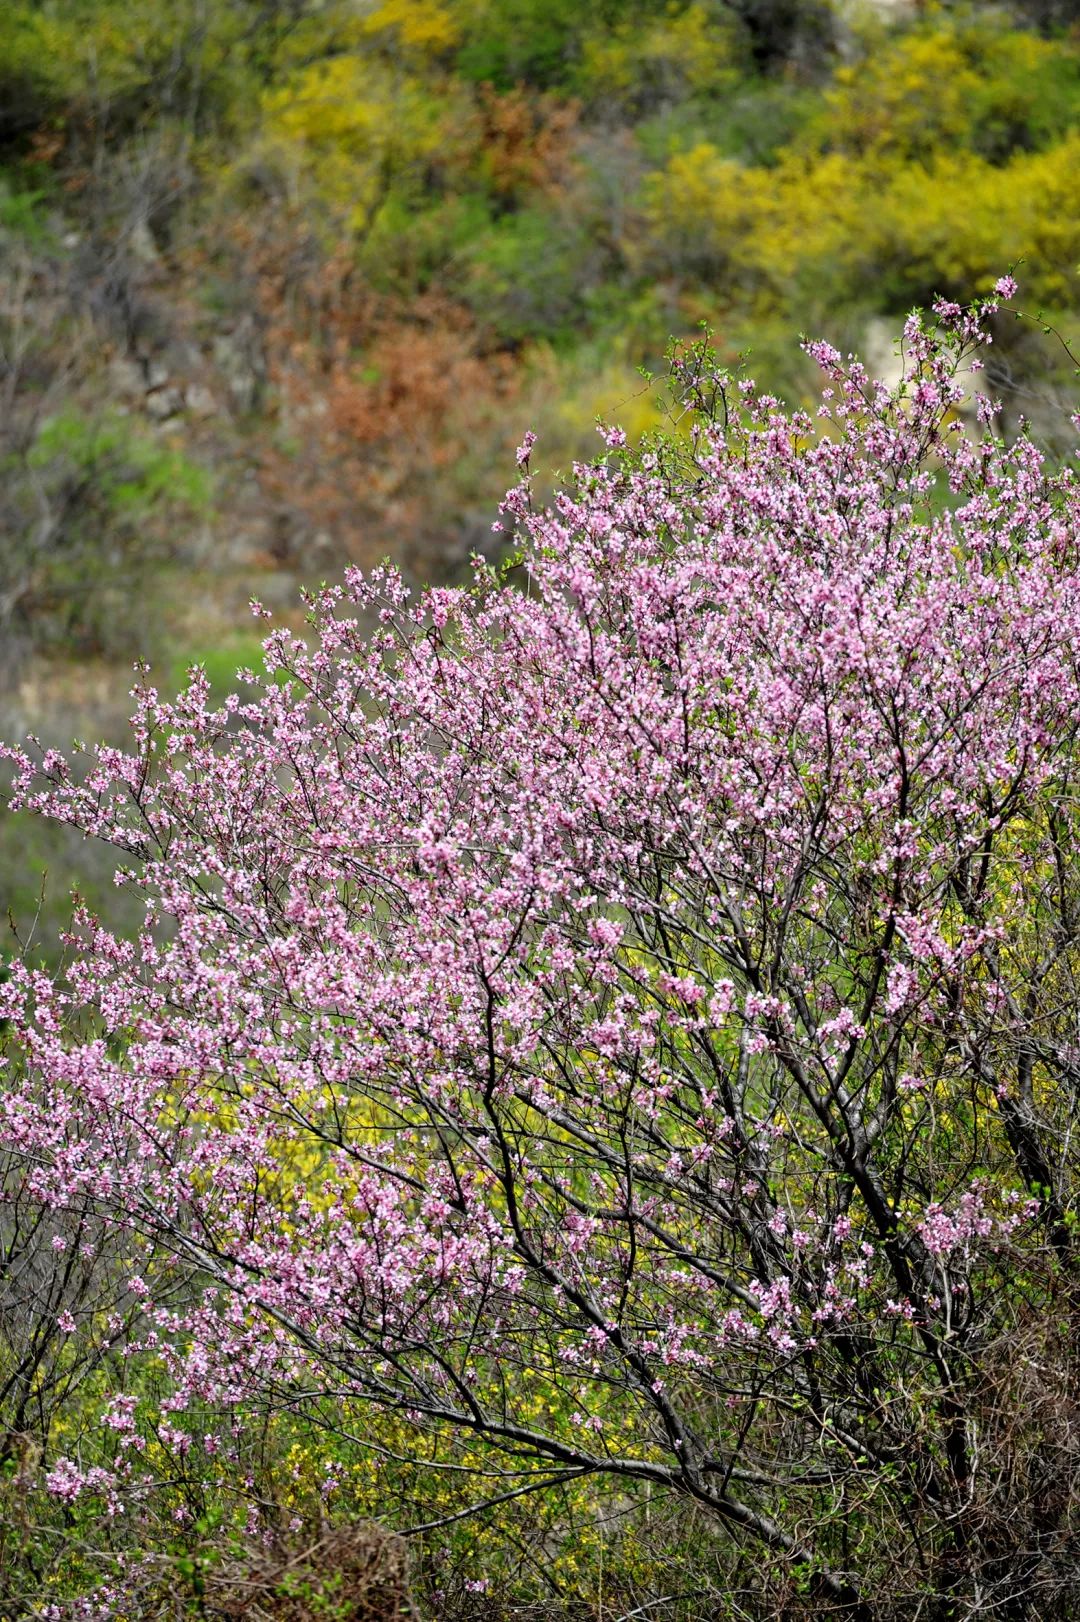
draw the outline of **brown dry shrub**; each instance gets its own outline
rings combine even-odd
[[[473,315],[452,300],[430,292],[407,305],[367,286],[346,253],[327,253],[298,220],[266,240],[242,221],[229,239],[236,281],[245,280],[264,335],[274,429],[246,447],[261,512],[272,514],[286,538],[269,546],[268,564],[319,568],[352,562],[368,568],[388,554],[420,579],[446,578],[490,532],[491,515],[512,475],[521,378],[512,356],[486,351]],[[475,533],[475,513],[484,511],[483,535]]]
[[[503,93],[484,85],[480,90],[481,136],[489,179],[496,194],[503,202],[528,200],[530,194],[553,195],[571,182],[575,168],[580,107],[549,95],[531,95],[521,86]]]
[[[361,1522],[327,1531],[295,1548],[282,1543],[221,1568],[207,1579],[202,1613],[208,1617],[256,1622],[416,1622],[418,1614],[409,1593],[408,1560],[404,1541],[373,1523]]]

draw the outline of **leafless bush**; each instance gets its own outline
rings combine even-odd
[[[300,1544],[279,1540],[270,1548],[230,1562],[207,1579],[201,1614],[208,1617],[245,1619],[249,1622],[372,1622],[402,1622],[419,1617],[410,1597],[408,1561],[404,1542],[369,1521],[329,1530]]]

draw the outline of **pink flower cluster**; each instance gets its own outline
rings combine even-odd
[[[79,910],[65,979],[16,963],[0,993],[10,1055],[0,1135],[54,1208],[82,1201],[143,1236],[152,1260],[128,1293],[140,1310],[140,1345],[170,1368],[176,1406],[251,1402],[301,1384],[478,1434],[523,1454],[675,1484],[725,1513],[789,1469],[789,1449],[832,1446],[852,1462],[904,1454],[904,1401],[919,1428],[949,1381],[939,1264],[962,1253],[967,1268],[1023,1231],[951,1170],[968,1119],[1001,1189],[1029,1189],[1031,1124],[1002,1067],[1027,1041],[1024,987],[1071,787],[1080,704],[1080,495],[1068,474],[1051,481],[1033,444],[973,440],[959,425],[957,368],[983,317],[941,306],[937,334],[908,323],[905,380],[894,396],[823,344],[811,347],[828,383],[817,419],[738,388],[671,469],[620,454],[580,469],[549,511],[533,512],[526,475],[503,509],[525,547],[528,591],[479,569],[475,587],[413,597],[393,571],[351,577],[314,598],[311,642],[275,629],[245,696],[214,709],[201,671],[172,704],[140,679],[129,750],[95,749],[85,770],[15,749],[16,803],[111,842],[147,909],[144,930],[124,942]],[[139,1417],[119,1393],[106,1412],[124,1458],[139,1455]],[[58,1496],[112,1487],[60,1460],[48,1479]],[[537,1421],[524,1371],[539,1371],[568,1402]],[[631,1440],[609,1441],[615,1412],[633,1417]],[[202,1281],[193,1297],[172,1288],[179,1267]],[[895,1373],[905,1398],[866,1398]],[[956,1100],[947,1155],[934,1134]],[[1059,1052],[1040,1027],[1040,1064]]]

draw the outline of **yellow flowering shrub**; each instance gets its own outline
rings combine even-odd
[[[460,26],[451,9],[437,0],[381,0],[361,19],[364,33],[375,36],[392,33],[402,46],[424,56],[436,56],[451,50],[460,40]]]
[[[1023,259],[1025,296],[1036,303],[1067,307],[1080,294],[1080,214],[1076,207],[1076,176],[1080,171],[1080,135],[1072,133],[1046,151],[1020,154],[999,166],[972,152],[942,150],[926,163],[910,163],[895,154],[868,159],[835,150],[818,155],[788,149],[775,167],[745,168],[706,142],[672,157],[665,170],[649,178],[644,193],[644,210],[654,254],[660,261],[717,277],[728,296],[749,300],[759,313],[796,305],[813,314],[839,301],[900,308],[939,292],[986,292],[1004,267]]]
[[[592,99],[613,101],[635,107],[687,95],[720,94],[730,90],[737,79],[735,47],[724,18],[718,18],[714,10],[697,0],[682,10],[671,4],[657,15],[647,15],[644,21],[627,19],[613,28],[599,28],[585,40],[577,77]]]
[[[823,96],[822,109],[806,130],[805,142],[824,150],[839,150],[865,157],[891,155],[907,159],[930,158],[944,147],[970,148],[988,156],[1004,156],[1009,150],[1038,144],[1069,127],[1080,105],[1080,61],[1060,43],[988,19],[977,26],[938,26],[902,34],[869,51],[861,62],[839,66]]]
[[[348,53],[314,62],[265,95],[263,137],[266,150],[278,157],[286,171],[305,181],[356,229],[363,229],[393,183],[408,179],[410,173],[450,164],[468,129],[451,101],[447,102],[418,77],[402,76],[371,53]]]

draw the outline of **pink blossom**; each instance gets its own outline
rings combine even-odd
[[[981,341],[987,307],[943,302],[905,325],[903,382],[893,393],[825,344],[810,349],[829,379],[819,418],[709,372],[729,410],[701,421],[676,457],[603,456],[578,470],[539,512],[524,475],[502,507],[523,545],[527,590],[479,565],[473,589],[413,594],[394,570],[357,573],[312,597],[310,638],[272,629],[245,701],[216,709],[202,672],[170,703],[139,673],[128,749],[96,748],[71,767],[54,752],[4,746],[16,806],[110,843],[147,912],[128,940],[79,906],[57,977],[15,957],[0,988],[6,1051],[0,1135],[20,1196],[73,1238],[34,1265],[99,1269],[114,1294],[99,1313],[64,1285],[43,1320],[116,1336],[92,1435],[111,1470],[50,1458],[48,1489],[66,1504],[92,1490],[115,1512],[143,1491],[159,1447],[231,1458],[245,1417],[302,1399],[479,1440],[512,1468],[616,1476],[694,1501],[805,1568],[817,1494],[889,1464],[890,1495],[922,1482],[927,1549],[950,1547],[975,1474],[954,1464],[969,1394],[999,1388],[1015,1302],[1008,1270],[1022,1257],[1026,1312],[1071,1245],[1076,1030],[1068,988],[1080,685],[1080,482],[1047,469],[1035,444],[957,422],[959,364]],[[167,1406],[155,1414],[129,1369],[150,1358]],[[346,1475],[328,1467],[321,1492],[343,1497]]]

